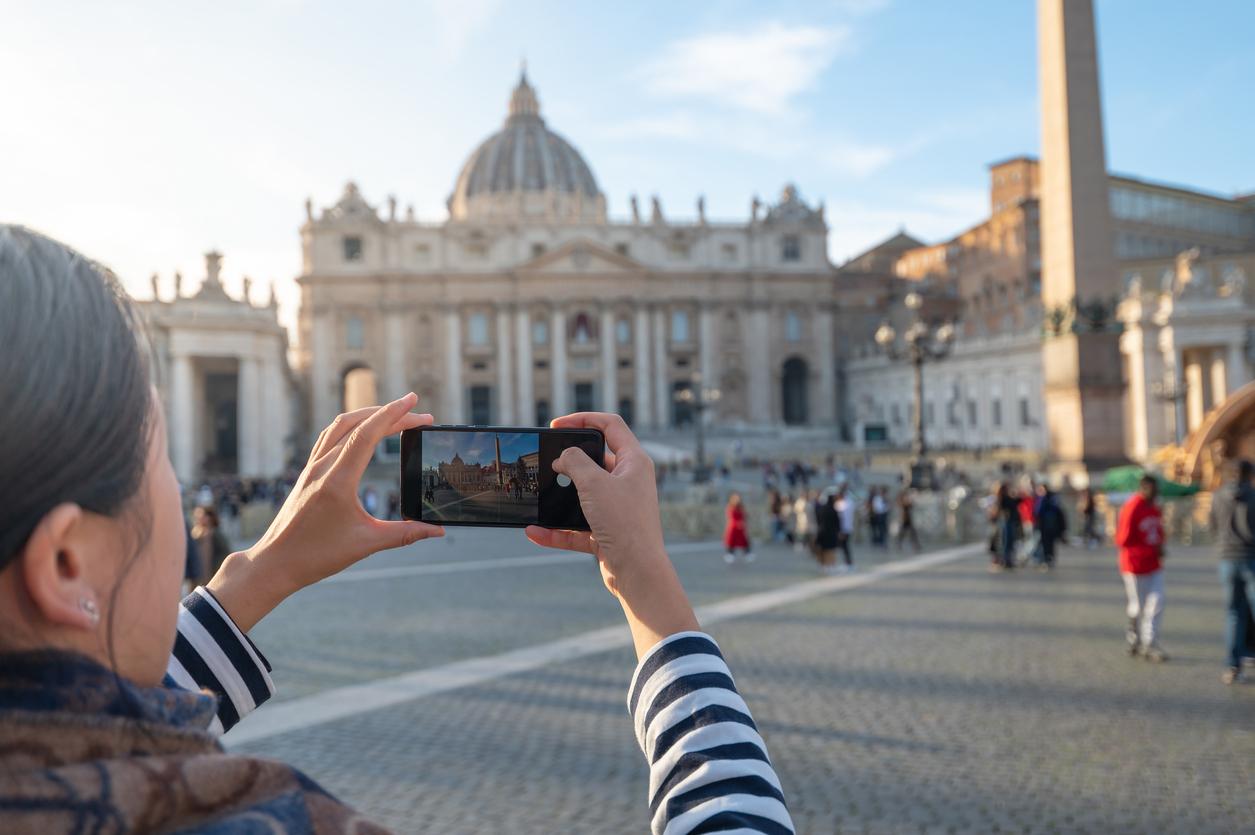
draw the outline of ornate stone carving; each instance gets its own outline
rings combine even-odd
[[[1115,314],[1119,303],[1119,297],[1105,298],[1099,297],[1083,300],[1074,297],[1069,303],[1053,306],[1044,312],[1043,331],[1048,338],[1070,334],[1099,333],[1118,333],[1123,327]]]
[[[665,223],[665,219],[663,213],[659,196],[654,195],[651,199],[651,219],[652,223],[661,225]]]
[[[1229,298],[1243,298],[1245,293],[1247,280],[1245,270],[1239,265],[1229,262],[1223,265],[1221,271],[1221,282],[1220,295]]]

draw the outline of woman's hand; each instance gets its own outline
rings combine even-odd
[[[385,406],[365,408],[341,415],[319,435],[306,466],[269,529],[253,547],[230,555],[207,586],[242,631],[247,631],[290,594],[334,574],[377,551],[403,546],[444,533],[441,527],[414,521],[382,521],[369,516],[358,499],[359,482],[380,441],[397,432],[433,423],[431,415],[410,413],[418,398],[411,393]]]
[[[577,488],[580,503],[592,532],[558,531],[529,525],[525,535],[537,545],[591,553],[597,558],[606,588],[620,601],[631,628],[639,658],[666,636],[700,627],[664,547],[653,463],[619,415],[599,413],[577,413],[552,420],[552,428],[594,428],[602,431],[609,449],[604,470],[577,447],[568,448],[552,465],[555,472],[569,476]]]

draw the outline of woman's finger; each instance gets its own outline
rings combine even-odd
[[[314,462],[327,451],[334,447],[358,425],[379,410],[380,406],[369,406],[338,415],[319,435],[311,451],[309,462]]]
[[[616,414],[595,412],[580,412],[559,417],[552,420],[550,424],[552,428],[594,428],[602,431],[607,447],[612,451],[618,453],[634,447],[639,448],[639,441],[625,423],[621,416]]]
[[[596,553],[595,542],[589,532],[564,530],[554,530],[532,525],[525,528],[525,534],[529,540],[538,546],[594,554]]]
[[[358,425],[349,435],[343,450],[337,460],[337,466],[342,464],[359,477],[371,460],[379,443],[390,434],[391,428],[407,414],[417,400],[417,396],[411,392],[381,408]]]

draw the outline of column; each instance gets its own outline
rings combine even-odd
[[[717,339],[716,340],[717,312],[713,306],[703,305],[700,310],[699,317],[699,338],[701,386],[708,388],[719,388],[719,371]],[[716,403],[709,411],[718,414],[719,408]]]
[[[562,416],[569,411],[568,396],[566,341],[566,326],[565,311],[556,307],[551,314],[550,338],[551,342],[551,356],[550,369],[552,385],[551,408],[551,417]]]
[[[510,345],[511,341],[510,320],[510,309],[505,305],[498,305],[496,312],[496,342],[497,388],[495,400],[497,411],[496,421],[502,425],[512,425],[518,422],[515,417],[515,403],[513,393]]]
[[[666,312],[662,307],[656,307],[653,314],[654,385],[655,425],[660,429],[668,428],[671,422],[671,394],[669,388],[669,372],[666,347],[667,343]]]
[[[833,314],[829,308],[821,308],[816,311],[813,321],[814,333],[814,342],[817,353],[817,370],[819,375],[818,400],[814,422],[822,425],[831,426],[836,423],[836,379],[835,352],[833,341]],[[966,422],[967,416],[965,410],[963,417]]]
[[[288,429],[291,425],[290,394],[281,359],[282,355],[282,347],[277,345],[275,355],[269,358],[266,370],[265,395],[268,399],[270,422],[267,426],[267,451],[263,462],[266,475],[278,475],[282,472],[288,459]]]
[[[652,378],[650,356],[650,318],[648,308],[640,304],[635,310],[635,325],[633,330],[634,344],[634,370],[635,388],[634,419],[638,427],[648,427],[653,425],[653,412],[651,406],[651,382]]]
[[[312,421],[310,443],[332,421],[340,410],[340,398],[331,365],[332,359],[331,353],[335,337],[331,313],[317,310],[314,315],[310,346],[311,356]]]
[[[614,308],[608,304],[601,308],[599,334],[601,349],[602,380],[601,385],[601,399],[603,411],[613,413],[618,412],[617,361],[615,324],[616,318]]]
[[[1188,437],[1188,434],[1201,425],[1205,411],[1204,407],[1205,385],[1203,368],[1196,351],[1190,351],[1187,355],[1184,375],[1186,388],[1186,413],[1187,419],[1184,436]]]
[[[384,358],[383,381],[384,391],[380,392],[379,403],[387,403],[405,394],[408,390],[405,372],[405,355],[404,323],[402,311],[394,309],[390,309],[384,312]]]
[[[1226,378],[1226,392],[1230,396],[1249,382],[1249,378],[1244,344],[1240,341],[1232,341],[1227,347],[1227,357],[1225,362]]]
[[[237,450],[239,475],[246,477],[252,477],[260,474],[260,434],[261,430],[260,411],[260,372],[258,359],[251,357],[243,357],[239,359],[237,417]]]
[[[767,424],[772,422],[772,403],[779,393],[774,390],[771,384],[769,334],[770,330],[770,310],[760,302],[749,314],[746,355],[748,367],[747,374],[750,422],[754,424]]]
[[[193,372],[191,358],[183,354],[175,354],[172,358],[169,437],[174,468],[179,481],[186,486],[191,486],[196,475],[196,467],[194,459],[193,392]]]
[[[1145,356],[1144,333],[1139,325],[1128,325],[1120,340],[1121,353],[1126,357],[1128,372],[1126,412],[1128,434],[1126,440],[1129,456],[1136,461],[1144,460],[1150,447],[1148,422],[1149,404]]]
[[[1210,389],[1211,397],[1209,409],[1214,408],[1224,401],[1232,392],[1228,389],[1226,367],[1226,360],[1221,348],[1214,348],[1209,352],[1210,364],[1209,370],[1210,378]]]
[[[436,422],[456,425],[464,421],[462,373],[462,353],[461,314],[458,306],[450,305],[446,310],[445,316],[446,352],[446,363],[444,387],[444,412]]]
[[[532,357],[532,339],[529,313],[526,307],[520,306],[515,315],[515,329],[517,372],[517,419],[520,424],[528,426],[533,425],[535,421],[534,392],[534,369]]]

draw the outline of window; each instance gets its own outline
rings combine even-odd
[[[925,404],[925,421],[926,425],[931,426],[934,424],[934,405],[931,401]]]
[[[737,248],[735,244],[729,243],[723,243],[721,247],[722,258],[725,263],[731,263],[736,261],[737,257]]]
[[[487,345],[489,341],[488,326],[488,318],[486,314],[482,313],[473,313],[469,316],[468,325],[468,330],[469,344],[477,346],[482,346]]]
[[[785,324],[785,336],[787,341],[792,342],[799,342],[802,338],[802,325],[801,318],[796,312],[790,311],[786,313]]]
[[[415,251],[416,259],[420,262],[426,262],[430,260],[431,250],[429,245],[425,243],[416,244]]]
[[[577,344],[586,344],[592,341],[592,332],[591,323],[587,314],[581,312],[576,316],[573,331],[573,341]]]
[[[548,368],[548,360],[536,360],[534,363],[534,367],[539,370],[543,370]]]
[[[347,348],[351,350],[360,350],[364,348],[364,328],[362,319],[355,316],[347,318],[345,332],[345,343]]]
[[[677,259],[688,259],[690,255],[690,246],[686,242],[680,241],[671,241],[668,246],[669,251],[672,256]]]
[[[576,412],[590,412],[595,410],[594,397],[594,387],[592,383],[588,382],[577,382],[574,386],[574,407]]]
[[[545,245],[542,243],[533,243],[531,246],[531,254],[533,258],[539,257],[545,253],[546,249]]]
[[[491,387],[483,385],[470,386],[470,422],[475,425],[488,425],[492,424],[491,395]]]
[[[1001,400],[995,399],[991,404],[991,421],[993,426],[997,428],[1002,426],[1002,405]]]
[[[684,369],[689,367],[690,363],[689,358],[676,358],[675,364],[676,368]]]
[[[616,340],[618,344],[623,345],[631,344],[631,325],[627,318],[619,318],[616,323]]]
[[[782,238],[781,244],[782,250],[782,260],[786,262],[796,262],[801,260],[801,243],[800,238],[796,235],[787,235]]]
[[[689,321],[689,317],[686,311],[673,311],[671,319],[671,341],[674,343],[686,343],[690,340]]]
[[[894,426],[901,426],[901,413],[898,402],[891,404],[891,421]]]
[[[630,252],[630,248],[628,243],[624,243],[616,243],[614,248],[616,253],[623,256],[628,256]]]
[[[632,361],[627,358],[623,358],[618,361],[618,367],[623,369],[627,369],[632,367]]]
[[[544,399],[536,400],[535,409],[535,425],[540,426],[548,426],[550,419],[550,415],[549,402]]]
[[[488,364],[483,361],[477,361],[471,363],[471,370],[476,371],[484,371],[488,369]]]
[[[968,421],[970,426],[975,427],[978,421],[978,409],[976,401],[968,399],[967,403]]]
[[[1021,397],[1019,400],[1020,422],[1022,427],[1031,427],[1033,424],[1030,407],[1030,403],[1028,397]]]
[[[532,340],[535,345],[544,345],[548,343],[549,339],[549,331],[548,322],[543,319],[536,319],[532,325]]]
[[[343,261],[350,262],[361,261],[363,252],[363,243],[361,237],[357,236],[345,236],[342,240]]]
[[[634,421],[633,406],[633,401],[629,398],[621,398],[618,404],[618,413],[630,427]]]

